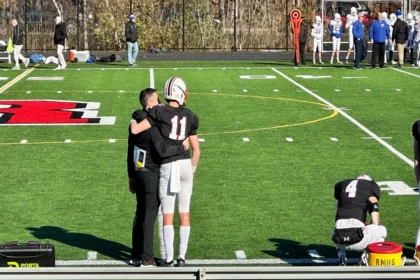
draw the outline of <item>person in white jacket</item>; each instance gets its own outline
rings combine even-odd
[[[316,16],[315,19],[315,23],[313,23],[312,28],[311,35],[313,38],[313,64],[316,64],[316,52],[318,51],[319,58],[319,62],[320,64],[324,64],[322,61],[322,37],[323,30],[322,21],[320,16]]]

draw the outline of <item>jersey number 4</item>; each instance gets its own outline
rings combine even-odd
[[[186,131],[186,120],[187,120],[185,116],[179,121],[177,120],[179,119],[177,115],[171,119],[172,126],[171,131],[171,132],[169,136],[170,139],[179,140],[184,140],[186,137],[185,133]],[[178,122],[180,125],[180,132],[178,135]]]
[[[354,198],[356,197],[357,185],[358,181],[356,180],[352,180],[354,181],[351,181],[349,185],[346,187],[345,192],[348,193],[348,198]]]

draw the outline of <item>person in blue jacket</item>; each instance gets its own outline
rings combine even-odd
[[[363,22],[364,14],[360,11],[358,15],[358,20],[353,23],[353,37],[355,46],[355,50],[356,56],[355,54],[354,68],[357,69],[361,69],[360,65],[359,65],[362,59],[363,46],[364,34],[364,27]]]
[[[384,64],[385,46],[388,39],[391,45],[390,31],[389,27],[385,20],[382,19],[382,13],[378,12],[376,19],[371,26],[369,32],[369,39],[372,44],[373,42],[372,53],[372,58],[371,62],[372,68],[376,68],[378,61],[378,55],[379,57],[379,68],[385,68]]]
[[[342,23],[340,14],[336,13],[333,20],[330,21],[330,34],[332,35],[333,49],[330,63],[333,64],[334,56],[335,52],[338,65],[343,63],[339,60],[340,44],[341,44],[342,28]]]

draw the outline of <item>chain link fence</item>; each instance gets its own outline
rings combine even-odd
[[[54,18],[60,13],[67,26],[68,37],[67,48],[75,48],[81,50],[125,50],[125,37],[124,30],[130,13],[136,14],[139,31],[139,44],[142,49],[161,48],[184,50],[242,50],[265,49],[292,49],[292,33],[289,26],[289,12],[296,4],[296,0],[130,0],[1,0],[0,7],[0,39],[8,39],[12,34],[11,19],[16,18],[25,31],[24,48],[28,51],[45,51],[53,49]]]

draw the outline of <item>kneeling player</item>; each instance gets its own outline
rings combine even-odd
[[[357,251],[361,252],[365,251],[368,245],[375,242],[383,242],[388,234],[385,227],[379,224],[379,209],[380,189],[378,185],[374,182],[370,176],[363,174],[355,179],[349,179],[339,182],[335,186],[334,196],[337,200],[337,211],[335,221],[335,226],[334,233],[332,238],[338,251],[339,264],[345,266],[347,261],[346,256],[346,251]],[[371,224],[365,225],[366,221],[367,211],[369,211],[371,218]],[[366,265],[365,253],[360,261]]]

